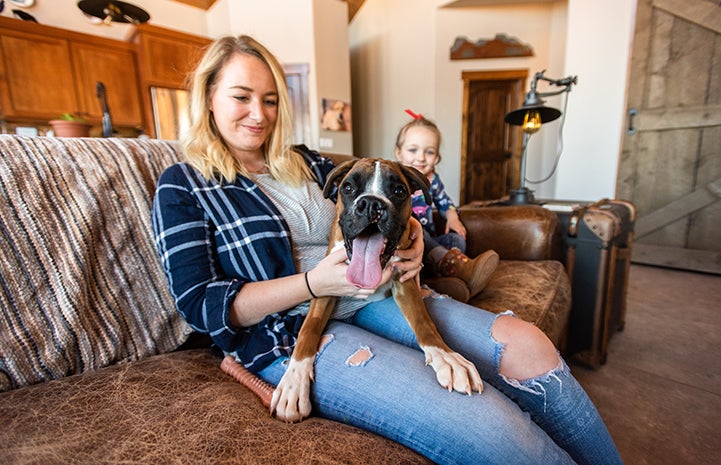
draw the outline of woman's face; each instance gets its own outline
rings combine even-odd
[[[278,104],[278,92],[271,72],[266,64],[256,57],[245,54],[235,54],[226,63],[219,73],[210,101],[210,111],[221,136],[229,147],[234,157],[243,162],[263,158],[263,145],[271,133],[277,118]]]
[[[438,155],[438,139],[436,134],[431,130],[427,128],[419,126],[412,126],[407,129],[402,146],[395,150],[397,160],[404,165],[413,167],[417,169],[426,176],[430,176],[434,170]]]

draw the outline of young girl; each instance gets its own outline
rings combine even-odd
[[[426,279],[427,283],[437,291],[448,294],[457,299],[466,302],[484,289],[498,263],[499,257],[495,251],[489,250],[471,260],[465,255],[466,245],[466,230],[450,197],[446,192],[439,176],[435,171],[435,167],[441,160],[440,148],[441,134],[437,125],[420,114],[405,110],[414,119],[401,128],[396,139],[395,156],[402,164],[416,168],[428,178],[431,184],[433,203],[446,222],[445,230],[439,233],[434,223],[432,205],[427,204],[421,191],[414,193],[412,200],[413,214],[423,225],[425,247],[424,262],[431,265],[436,275],[444,278],[438,279]],[[458,283],[459,277],[462,282]]]

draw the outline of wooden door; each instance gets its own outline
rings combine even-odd
[[[92,119],[98,121],[102,119],[102,110],[97,97],[96,84],[99,80],[105,85],[108,104],[112,118],[112,123],[116,126],[138,127],[143,125],[143,115],[138,84],[138,76],[135,55],[131,49],[111,48],[107,46],[98,46],[80,43],[72,43],[73,62],[76,75],[77,92],[80,98],[79,103],[82,111]]]
[[[638,213],[632,257],[634,262],[721,274],[721,111],[721,6],[708,0],[639,0],[628,93],[628,130],[625,134],[616,197],[634,201]]]
[[[511,188],[516,187],[519,177],[520,153],[520,132],[514,131],[504,122],[503,117],[509,111],[519,106],[523,96],[523,89],[529,70],[511,70],[509,71],[475,72],[464,72],[462,76],[464,81],[464,91],[461,160],[460,205],[476,200],[486,200],[497,199],[507,194]]]
[[[48,120],[53,119],[66,112],[79,112],[75,91],[70,56],[69,44],[67,40],[51,37],[43,37],[21,32],[3,30],[0,41],[2,64],[2,74],[0,78],[0,92],[2,92],[2,115],[4,119],[27,120]]]

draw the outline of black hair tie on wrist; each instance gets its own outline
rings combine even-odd
[[[317,298],[317,297],[312,290],[308,279],[308,272],[306,272],[304,273],[305,281],[306,285],[309,292],[312,297],[313,298]]]

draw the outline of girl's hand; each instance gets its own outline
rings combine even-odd
[[[451,231],[455,232],[464,239],[466,239],[467,232],[465,227],[461,221],[457,212],[455,209],[449,209],[446,213],[446,220],[445,233],[447,234]]]
[[[393,268],[401,272],[400,282],[405,282],[418,276],[423,266],[422,262],[424,249],[423,232],[420,222],[413,217],[410,218],[410,237],[412,240],[411,246],[407,249],[401,250],[397,250],[395,255],[402,260],[393,263]],[[382,282],[386,282],[385,275]]]

